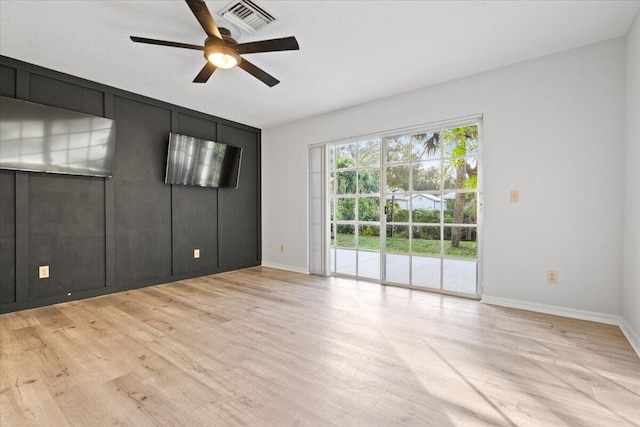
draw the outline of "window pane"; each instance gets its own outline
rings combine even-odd
[[[343,168],[354,167],[356,163],[356,145],[352,143],[353,144],[337,145],[336,148],[336,156],[337,168],[339,169]]]
[[[418,208],[413,210],[413,215],[411,219],[414,223],[431,224],[440,224],[440,202],[436,202],[437,208],[433,209]],[[420,195],[412,197],[414,198],[414,207],[415,205],[415,199],[416,199],[422,196]]]
[[[439,190],[441,185],[441,161],[436,161],[420,162],[413,165],[413,173],[412,177],[413,189],[415,191],[428,191]]]
[[[379,165],[380,161],[380,139],[373,139],[371,140],[363,141],[359,142],[359,166],[375,165]]]
[[[367,250],[380,251],[380,225],[359,225],[358,246],[359,249]]]
[[[371,169],[362,169],[358,171],[358,190],[360,194],[368,194],[379,193],[380,189],[380,168],[373,168]]]
[[[412,256],[412,285],[417,286],[421,286],[439,289],[440,287],[440,280],[441,258],[433,258],[418,256]]]
[[[408,135],[400,135],[402,136],[388,137],[384,139],[386,150],[386,162],[395,162],[408,161],[411,147],[410,140]]]
[[[400,194],[400,195],[393,194],[386,196],[386,222],[409,222],[409,217],[408,202],[409,196]]]
[[[356,190],[356,171],[350,170],[352,171],[345,171],[337,173],[338,184],[336,194],[355,194]]]
[[[337,210],[336,214],[338,220],[346,221],[350,221],[355,219],[355,198],[338,198],[337,201]]]
[[[401,166],[392,166],[386,168],[386,179],[387,193],[402,191],[409,191],[409,166],[405,165]]]
[[[386,247],[387,252],[404,253],[409,253],[409,237],[408,226],[388,225],[387,224]]]
[[[443,263],[443,288],[447,290],[471,294],[476,294],[477,290],[476,282],[477,272],[477,262],[473,261],[457,259],[445,259]]]
[[[444,157],[456,157],[477,154],[478,150],[478,127],[475,125],[456,128],[446,129],[443,134],[445,142],[444,147]]]
[[[355,276],[356,274],[356,263],[357,251],[348,249],[336,249],[336,273]]]
[[[374,252],[358,251],[358,276],[363,277],[374,279],[380,279],[380,252]]]
[[[423,160],[436,159],[440,157],[440,132],[430,132],[428,133],[424,133],[413,135],[411,139],[412,145],[412,160]]]
[[[338,248],[356,248],[355,235],[355,226],[352,224],[337,224],[337,232],[336,236],[337,244],[336,244]]]
[[[471,224],[477,224],[477,193],[446,193],[444,196],[445,201],[444,212],[444,223]]]
[[[388,254],[386,257],[386,280],[389,282],[404,284],[409,284],[409,265],[410,259],[409,255],[395,254]]]
[[[477,174],[477,157],[467,157],[465,158],[448,159],[444,164],[445,172],[444,185],[444,189],[478,189]]]
[[[440,227],[435,227],[418,226],[413,227],[412,252],[415,254],[434,256],[440,256],[441,252]]]
[[[463,258],[477,260],[477,231],[475,227],[454,227],[448,226],[444,228],[444,255],[447,257]]]
[[[380,201],[379,197],[360,197],[358,200],[358,221],[365,221],[378,222],[380,219]]]

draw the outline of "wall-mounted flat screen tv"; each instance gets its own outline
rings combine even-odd
[[[115,124],[113,120],[0,96],[0,169],[105,177],[111,177],[113,173],[113,163],[115,152]]]
[[[206,187],[229,188],[237,188],[240,168],[241,154],[241,148],[217,142],[174,133],[170,133],[168,151],[165,183],[172,184],[189,185]]]

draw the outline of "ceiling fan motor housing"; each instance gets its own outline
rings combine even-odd
[[[206,38],[204,45],[204,56],[206,60],[220,68],[230,68],[239,64],[242,60],[242,58],[234,47],[235,43],[235,40],[231,39],[231,41],[221,40],[215,37]],[[213,59],[216,57],[217,55],[217,59]]]

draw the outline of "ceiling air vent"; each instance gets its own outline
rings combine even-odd
[[[216,13],[221,16],[226,20],[248,34],[255,34],[256,31],[274,21],[275,17],[270,14],[250,0],[242,0],[238,1],[233,1]]]

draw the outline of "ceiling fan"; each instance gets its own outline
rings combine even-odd
[[[207,35],[203,46],[190,44],[131,36],[131,40],[135,42],[203,51],[207,62],[195,78],[193,83],[205,83],[217,68],[232,68],[236,65],[272,88],[280,81],[239,55],[244,54],[293,50],[299,50],[299,46],[295,37],[289,37],[242,43],[238,43],[231,37],[231,33],[227,29],[217,26],[211,14],[203,0],[185,0],[191,10]]]

